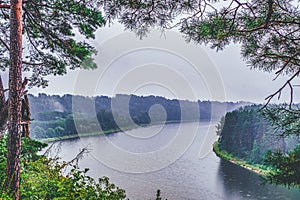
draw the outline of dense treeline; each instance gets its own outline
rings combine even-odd
[[[33,121],[31,123],[31,137],[38,138],[61,137],[71,135],[75,135],[79,133],[93,133],[102,130],[103,132],[116,131],[129,128],[164,122],[196,121],[201,120],[215,120],[219,118],[225,110],[232,110],[241,105],[247,104],[245,102],[233,103],[232,102],[224,103],[212,101],[200,101],[194,102],[185,100],[167,99],[163,97],[153,96],[142,97],[134,95],[117,95],[113,98],[103,96],[91,97],[75,96],[67,94],[62,96],[54,95],[39,94],[38,96],[29,95],[29,100],[31,107]],[[217,111],[212,113],[212,110]]]
[[[280,134],[276,134],[275,127],[273,127],[269,121],[265,119],[263,115],[259,111],[260,106],[246,106],[245,108],[241,108],[228,113],[222,118],[221,122],[223,125],[219,125],[219,132],[220,136],[219,143],[219,148],[229,153],[238,158],[240,158],[246,161],[254,163],[261,164],[265,158],[265,154],[270,150],[275,151],[279,150],[284,153],[294,149],[299,142],[299,138],[295,136],[285,137],[280,137]]]
[[[137,115],[142,113],[149,112],[149,108],[154,105],[158,104],[164,107],[170,120],[180,118],[182,115],[181,111],[184,112],[190,112],[190,108],[199,108],[200,119],[207,119],[219,117],[220,116],[211,116],[211,112],[212,108],[218,110],[226,106],[227,110],[232,110],[241,105],[249,104],[249,102],[226,102],[226,103],[214,101],[199,101],[195,102],[186,100],[168,99],[161,97],[152,95],[147,97],[132,95],[117,95],[113,98],[105,96],[88,97],[66,94],[62,96],[56,95],[49,95],[41,93],[37,96],[29,94],[29,99],[32,115],[33,113],[34,118],[40,117],[39,113],[56,111],[69,113],[74,112],[74,110],[84,113],[89,113],[92,104],[94,111],[98,111],[103,110],[107,112],[112,112],[112,104],[114,108],[113,112],[118,111],[117,114],[122,114],[128,112],[125,108],[129,108],[129,113],[133,115]],[[76,102],[75,104],[80,106],[80,108],[76,108],[72,107],[72,102]]]

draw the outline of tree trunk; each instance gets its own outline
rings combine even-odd
[[[8,110],[8,107],[4,92],[3,84],[1,76],[0,77],[0,138],[2,138],[7,127]]]
[[[29,101],[27,93],[26,94],[25,92],[24,97],[22,100],[22,122],[21,120],[22,128],[22,137],[30,137],[30,127],[31,115],[30,110]],[[23,85],[24,87],[26,86],[24,85]]]
[[[7,150],[6,177],[5,186],[7,190],[12,196],[16,200],[20,199],[20,161],[21,139],[21,114],[22,92],[22,0],[11,0],[10,3],[10,56],[9,79],[9,87],[8,110],[8,134]]]

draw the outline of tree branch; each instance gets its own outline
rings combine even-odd
[[[286,68],[288,64],[292,62],[292,61],[298,54],[297,52],[296,54],[291,56],[292,57],[289,57],[285,64],[281,67],[281,69],[275,72],[275,74],[280,75],[285,68]]]
[[[9,45],[1,38],[0,37],[0,42],[8,49],[6,50],[10,50]]]
[[[269,26],[271,18],[273,13],[274,7],[274,1],[272,0],[268,0],[268,12],[265,20],[261,25],[256,27],[252,29],[244,30],[240,30],[237,32],[242,32],[247,33],[256,31],[267,28]]]
[[[294,75],[287,80],[285,84],[274,93],[265,98],[266,101],[267,99],[267,103],[261,108],[261,110],[265,108],[276,95],[279,95],[280,98],[280,95],[283,89],[288,85],[290,86],[291,90],[291,94],[292,96],[293,94],[293,88],[291,86],[291,81],[300,74],[300,70],[298,70]],[[290,102],[292,102],[292,97],[291,95],[291,98]]]
[[[29,81],[29,80],[26,76],[23,81],[22,86],[20,93],[22,96],[25,92],[25,89]]]
[[[76,165],[78,165],[78,161],[83,158],[84,154],[87,154],[91,151],[86,147],[84,147],[73,159],[67,162],[65,166],[67,166],[74,163],[75,161]],[[63,164],[63,166],[62,169],[64,166]]]
[[[293,88],[290,82],[288,84],[290,88],[290,98],[289,109],[292,109],[293,97]]]
[[[33,63],[26,61],[22,61],[23,65],[24,64],[35,66],[40,66],[44,64],[45,63]]]

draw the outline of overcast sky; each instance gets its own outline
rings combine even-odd
[[[272,82],[275,75],[256,70],[251,70],[241,58],[238,45],[231,45],[222,51],[218,52],[202,45],[201,46],[193,43],[186,43],[181,34],[173,31],[168,31],[163,34],[155,30],[150,33],[147,38],[141,40],[132,33],[124,31],[120,25],[113,25],[113,26],[100,29],[97,33],[95,41],[91,41],[97,49],[98,53],[95,57],[98,67],[96,70],[82,70],[70,71],[67,75],[60,77],[50,77],[49,85],[46,89],[34,88],[29,91],[34,94],[41,93],[64,95],[66,93],[92,96],[99,95],[105,95],[112,96],[118,93],[132,93],[140,95],[149,95],[151,94],[173,98],[196,100],[242,101],[264,102],[265,97],[276,91],[284,82],[284,77]],[[282,95],[281,101],[288,101],[288,93]],[[295,88],[295,94],[300,89]]]

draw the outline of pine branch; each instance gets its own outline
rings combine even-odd
[[[280,88],[274,93],[270,95],[266,98],[264,99],[268,101],[267,102],[260,110],[261,110],[267,107],[267,106],[273,98],[278,94],[280,99],[280,95],[283,89],[287,86],[289,86],[291,90],[291,94],[290,105],[291,105],[293,101],[292,97],[293,99],[293,88],[291,86],[291,81],[300,74],[300,70],[299,69],[296,73],[287,80],[285,84],[283,84],[281,88]]]
[[[0,41],[6,48],[8,51],[10,49],[8,44],[1,38],[0,37]]]

